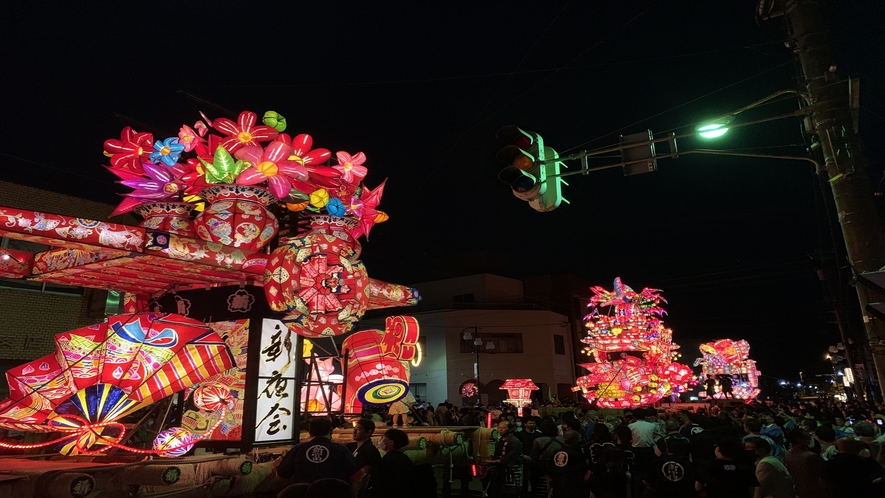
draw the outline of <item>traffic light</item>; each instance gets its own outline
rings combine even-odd
[[[540,212],[547,212],[557,208],[562,201],[569,202],[562,198],[561,185],[564,181],[559,176],[561,167],[566,166],[558,160],[558,153],[550,147],[545,147],[541,136],[536,133],[523,130],[513,125],[508,125],[498,130],[496,137],[507,144],[497,153],[497,157],[508,165],[498,173],[498,178],[510,186],[515,196],[528,202],[532,208]]]

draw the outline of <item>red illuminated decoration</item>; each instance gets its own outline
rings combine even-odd
[[[469,380],[462,383],[460,387],[461,396],[464,398],[468,398],[479,395],[479,391],[476,384],[474,380]]]
[[[233,373],[233,359],[223,340],[203,324],[177,315],[144,314],[149,302],[171,292],[245,285],[263,287],[271,309],[287,313],[282,321],[293,332],[312,339],[348,334],[367,310],[416,305],[420,297],[415,289],[370,278],[361,260],[359,237],[367,240],[374,225],[389,219],[379,208],[386,181],[368,187],[364,181],[372,162],[362,153],[315,148],[310,134],[286,135],[286,118],[270,110],[259,125],[259,115],[245,110],[235,119],[203,117],[193,125],[182,125],[177,136],[161,138],[128,127],[104,144],[109,170],[130,190],[111,216],[134,211],[145,219],[139,227],[0,205],[0,237],[50,246],[38,253],[0,249],[0,277],[121,292],[123,309],[133,315],[113,317],[106,323],[57,335],[57,353],[9,371],[10,398],[0,404],[0,428],[67,433],[61,439],[66,454],[88,453],[119,445],[125,431],[118,418],[178,391],[196,392],[202,383],[215,382],[198,395],[225,414],[185,412],[181,427],[168,428],[154,450],[138,450],[144,453],[173,455],[206,436],[192,430],[209,426],[225,435],[242,420],[241,383]],[[351,373],[363,376],[347,393],[356,395],[349,407],[361,402],[386,403],[407,395],[410,360],[415,357],[418,328],[413,317],[388,318],[387,330],[354,334]],[[291,232],[269,253],[267,245],[278,237],[278,214],[286,210]],[[235,404],[227,406],[221,388],[234,389]],[[153,323],[175,322],[154,333]],[[297,217],[309,219],[310,229],[305,232]],[[322,408],[335,409],[343,401],[339,399]],[[134,323],[145,333],[139,339]]]
[[[577,379],[577,386],[591,402],[595,400],[600,407],[623,408],[653,404],[664,397],[682,391],[693,374],[687,366],[672,361],[679,355],[675,352],[679,346],[672,342],[672,330],[665,327],[661,317],[666,313],[658,304],[666,302],[657,289],[644,289],[639,294],[616,278],[613,292],[596,286],[591,289],[594,293],[588,306],[592,310],[584,319],[589,334],[581,341],[589,345],[582,351],[594,360],[580,365],[591,373]]]
[[[223,339],[203,323],[179,315],[165,314],[135,314],[110,317],[106,323],[55,335],[56,352],[7,371],[10,397],[0,403],[0,428],[39,432],[61,432],[63,436],[37,446],[59,445],[63,454],[73,455],[95,453],[109,446],[136,451],[121,445],[126,428],[118,421],[124,416],[191,386],[198,386],[215,375],[233,368],[235,359]],[[194,402],[200,409],[218,412],[219,422],[234,401],[228,389],[217,383],[196,388]],[[186,437],[179,431],[180,440],[192,444],[211,432]],[[170,454],[178,446],[167,444],[155,454]],[[27,446],[3,443],[6,448],[23,448]]]
[[[698,347],[703,356],[697,359],[693,365],[702,367],[701,382],[710,374],[716,379],[721,379],[721,376],[728,376],[732,378],[733,394],[736,399],[752,400],[759,394],[758,379],[760,373],[756,368],[755,361],[749,359],[749,351],[750,347],[747,341],[743,340],[720,339],[716,341],[702,344]],[[717,383],[714,397],[722,400],[721,386]]]
[[[540,389],[529,379],[507,379],[500,389],[508,391],[508,399],[503,400],[521,409],[526,405],[531,403],[531,392]]]
[[[420,332],[417,320],[409,316],[396,316],[386,318],[385,331],[369,330],[355,332],[344,340],[342,348],[348,360],[347,366],[345,413],[359,413],[362,404],[375,405],[383,405],[402,399],[408,394],[410,369],[409,363],[417,353],[416,346]]]
[[[178,135],[161,139],[128,127],[105,143],[104,152],[110,163],[106,168],[118,177],[120,183],[131,189],[112,215],[135,211],[145,218],[139,227],[0,206],[0,236],[52,246],[38,254],[0,250],[0,274],[5,278],[24,278],[39,282],[112,290],[136,295],[142,302],[174,289],[181,290],[251,283],[262,286],[273,310],[288,312],[285,321],[292,330],[309,338],[345,334],[368,309],[415,305],[420,297],[413,288],[371,279],[359,258],[361,250],[357,238],[368,237],[374,225],[389,219],[378,207],[384,191],[385,180],[372,189],[364,183],[370,161],[363,152],[331,151],[315,147],[310,134],[286,135],[286,118],[273,111],[266,112],[261,125],[258,114],[243,110],[236,120],[205,117],[192,125],[182,125]],[[278,221],[270,209],[275,205],[311,218],[311,230],[283,240],[272,256],[260,251],[278,232]],[[193,211],[204,209],[194,220]]]

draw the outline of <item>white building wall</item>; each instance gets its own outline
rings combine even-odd
[[[426,399],[435,405],[446,400],[460,406],[462,402],[459,390],[461,383],[473,378],[475,353],[461,353],[460,339],[465,331],[473,333],[476,326],[481,339],[485,334],[514,333],[522,335],[523,353],[481,353],[479,357],[480,380],[484,385],[493,380],[503,381],[510,378],[530,378],[537,384],[546,384],[549,390],[541,394],[545,399],[556,393],[558,383],[574,386],[575,380],[570,325],[565,315],[545,310],[517,309],[445,309],[415,313],[406,307],[395,311],[416,317],[419,323],[424,351],[424,357],[420,365],[412,368],[410,382],[427,385]],[[487,274],[442,280],[414,285],[422,295],[422,305],[435,304],[439,306],[452,303],[452,296],[472,293],[479,308],[496,304],[521,303],[523,289],[521,281]],[[384,328],[384,318],[360,321],[359,329]],[[565,354],[554,354],[554,335],[562,335]]]

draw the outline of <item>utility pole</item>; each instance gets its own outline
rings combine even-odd
[[[885,238],[875,206],[866,160],[861,156],[861,142],[854,130],[849,103],[848,83],[838,77],[833,53],[828,43],[825,14],[821,6],[829,7],[829,2],[805,0],[759,0],[759,13],[781,2],[789,34],[791,47],[798,57],[803,72],[801,76],[810,105],[809,117],[814,126],[811,132],[816,135],[824,160],[824,171],[817,172],[826,177],[832,191],[851,269],[854,275],[869,271],[876,271],[885,266]],[[856,284],[867,340],[880,384],[885,380],[885,346],[879,343],[885,339],[885,324],[867,314],[866,307],[870,300],[869,290]]]

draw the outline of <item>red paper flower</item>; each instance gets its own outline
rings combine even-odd
[[[236,123],[226,118],[216,118],[212,124],[215,129],[227,134],[221,141],[221,145],[231,153],[247,145],[259,146],[259,142],[266,142],[272,140],[278,136],[279,132],[272,127],[263,125],[255,126],[257,120],[257,116],[254,112],[244,111],[239,115]]]
[[[147,132],[139,133],[128,126],[121,131],[120,140],[112,139],[106,140],[104,144],[105,154],[109,156],[112,167],[118,169],[129,171],[141,174],[143,173],[142,162],[148,162],[153,149],[153,138],[152,134]]]

